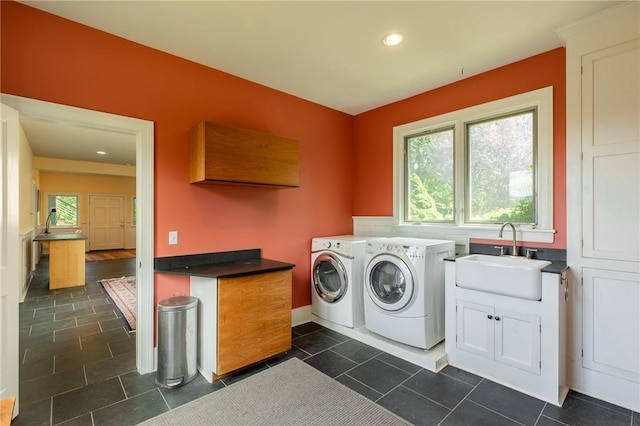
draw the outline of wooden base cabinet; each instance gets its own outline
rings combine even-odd
[[[87,237],[81,234],[71,233],[73,234],[51,233],[49,234],[39,234],[33,240],[35,243],[48,245],[49,251],[49,289],[51,290],[70,287],[85,286],[85,259],[86,243]]]
[[[217,278],[191,277],[191,295],[199,299],[198,318],[198,370],[210,382],[221,376],[279,354],[291,349],[291,292],[292,270],[285,270],[228,278]]]
[[[49,242],[49,260],[50,258],[49,271],[50,278],[49,287],[50,290],[85,285],[85,256],[86,240],[63,240]]]
[[[218,282],[218,360],[217,374],[224,374],[291,349],[291,270],[234,278],[221,278]]]

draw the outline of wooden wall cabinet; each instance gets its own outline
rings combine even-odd
[[[256,131],[232,127],[211,122],[202,121],[190,130],[190,183],[200,182],[226,184],[236,184],[280,188],[299,187],[299,149],[297,141]]]

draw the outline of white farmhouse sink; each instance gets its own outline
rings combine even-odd
[[[541,270],[552,262],[523,257],[497,256],[475,254],[456,259],[456,284],[460,287],[520,298],[531,300],[540,300],[542,295],[541,284]]]

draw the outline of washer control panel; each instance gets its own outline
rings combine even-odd
[[[352,248],[351,242],[347,241],[332,240],[320,239],[313,239],[312,242],[312,252],[315,252],[325,250],[329,250],[348,255],[350,255]]]

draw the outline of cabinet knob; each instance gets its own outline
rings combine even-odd
[[[498,316],[496,316],[495,319],[496,321],[500,321],[500,317]]]
[[[487,317],[489,319],[493,319],[493,316],[489,314]]]

